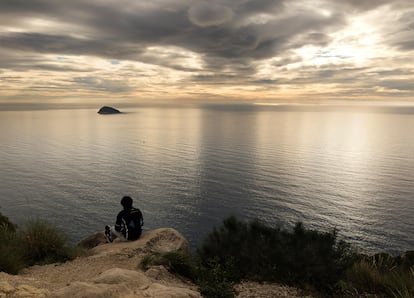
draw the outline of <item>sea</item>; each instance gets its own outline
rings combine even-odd
[[[46,220],[58,227],[72,244],[87,236],[103,229],[106,224],[114,224],[115,217],[121,209],[120,201],[123,195],[131,196],[144,215],[144,230],[165,227],[175,228],[188,239],[193,250],[216,227],[227,217],[233,215],[244,221],[257,219],[269,225],[291,229],[298,220],[308,228],[323,231],[337,230],[339,238],[348,242],[361,251],[396,253],[414,249],[414,106],[284,105],[224,104],[197,104],[189,106],[155,106],[147,105],[123,108],[121,114],[99,115],[96,108],[24,110],[0,110],[0,212],[19,225],[38,219]]]

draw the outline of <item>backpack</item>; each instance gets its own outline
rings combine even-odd
[[[142,230],[143,222],[143,218],[142,214],[140,210],[136,208],[132,208],[129,213],[125,216],[124,221],[125,219],[125,237],[129,240],[134,240],[139,238],[141,234]]]

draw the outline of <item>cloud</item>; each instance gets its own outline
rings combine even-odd
[[[53,54],[84,55],[106,57],[111,58],[134,59],[135,55],[143,52],[142,48],[127,44],[121,44],[122,42],[117,47],[117,40],[109,39],[104,40],[98,39],[88,39],[78,38],[66,35],[57,35],[33,33],[23,33],[18,32],[12,33],[0,34],[0,42],[3,48],[20,52],[29,52],[47,54],[45,53]]]
[[[191,6],[188,11],[188,16],[191,22],[196,25],[202,27],[217,26],[222,25],[230,21],[233,17],[233,11],[229,8],[225,6],[213,3],[204,2],[200,2]]]
[[[205,56],[225,57],[230,59],[234,57],[265,58],[277,54],[280,50],[288,47],[291,41],[303,34],[313,34],[323,36],[323,31],[328,29],[333,25],[341,22],[340,16],[329,18],[307,11],[285,17],[281,15],[282,1],[227,1],[223,4],[217,3],[186,1],[177,2],[173,9],[165,9],[142,5],[137,7],[130,2],[122,1],[125,5],[130,4],[132,10],[123,10],[106,2],[97,1],[86,4],[78,1],[67,3],[61,7],[52,1],[47,5],[48,1],[37,1],[38,7],[32,3],[26,6],[11,3],[14,1],[7,1],[3,8],[10,14],[20,15],[19,20],[34,17],[42,19],[47,18],[71,24],[76,20],[79,32],[57,32],[51,27],[49,32],[32,32],[29,27],[23,32],[17,32],[1,35],[0,40],[6,47],[23,51],[92,55],[117,59],[140,59],[138,54],[142,53],[147,46],[178,46]],[[255,17],[260,19],[264,13],[273,13],[266,22],[254,22]],[[310,43],[317,42],[317,39],[305,38],[303,42]],[[244,23],[244,19],[251,19],[250,23]],[[300,46],[296,40],[295,46]]]
[[[401,25],[398,30],[393,32],[392,40],[393,44],[403,51],[410,51],[414,50],[414,22],[413,18],[414,10],[414,6],[410,9],[406,9],[406,10],[396,22]]]
[[[78,77],[72,79],[72,82],[83,87],[85,89],[89,90],[93,90],[106,91],[112,93],[118,93],[130,91],[130,87],[128,85],[125,81],[110,79],[105,79],[88,76]]]
[[[391,0],[364,0],[341,0],[343,1],[339,1],[342,5],[346,5],[352,8],[357,9],[362,11],[374,9],[380,6],[394,2]]]
[[[413,82],[412,80],[402,79],[396,80],[398,79],[393,79],[395,80],[384,80],[379,83],[379,86],[386,88],[386,89],[404,91],[414,91],[414,87]]]

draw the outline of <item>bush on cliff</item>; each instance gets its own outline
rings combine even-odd
[[[160,254],[148,257],[143,261],[144,268],[153,265],[164,265],[172,272],[180,274],[194,281],[199,287],[201,294],[205,297],[225,298],[234,296],[233,283],[243,279],[261,281],[280,282],[286,284],[305,287],[310,286],[318,289],[326,293],[332,292],[337,284],[345,275],[346,270],[351,266],[354,260],[354,255],[351,249],[343,241],[338,241],[336,231],[328,232],[319,232],[305,229],[299,222],[292,231],[287,231],[278,227],[274,228],[265,225],[256,220],[248,223],[240,221],[233,216],[224,221],[222,226],[213,230],[199,247],[195,256],[188,257]]]
[[[0,227],[4,227],[8,229],[10,231],[15,231],[16,227],[9,219],[9,218],[5,216],[0,213]]]
[[[16,231],[9,225],[4,224],[0,224],[0,271],[2,271],[13,274],[17,274],[19,270],[25,267],[25,262],[23,261],[23,257],[21,249],[18,243]]]
[[[28,265],[47,263],[62,262],[75,258],[78,253],[77,249],[67,245],[64,234],[55,226],[44,220],[29,220],[20,232],[20,245],[22,246],[24,259]]]
[[[56,227],[45,221],[39,220],[33,220],[26,223],[22,228],[17,227],[13,224],[5,224],[4,222],[0,224],[0,270],[12,274],[17,274],[22,268],[36,264],[42,264],[56,262],[63,262],[74,258],[79,254],[79,250],[67,245],[64,236]]]
[[[331,291],[353,261],[354,255],[347,244],[342,241],[338,241],[336,231],[328,232],[321,232],[305,229],[301,223],[297,224],[292,232],[284,230],[278,227],[269,227],[256,220],[246,223],[239,220],[234,217],[230,217],[224,221],[222,226],[213,230],[207,237],[198,250],[198,254],[201,260],[217,259],[225,268],[229,258],[233,260],[232,266],[228,268],[229,274],[234,280],[247,279],[259,281],[274,281],[292,285],[310,285],[320,290]]]
[[[385,294],[389,297],[414,297],[414,252],[407,252],[402,256],[398,256],[394,257],[385,253],[376,254],[372,256],[363,255],[348,269],[346,278],[345,289],[348,293],[360,294],[362,293],[381,294]]]
[[[381,253],[370,256],[356,253],[347,243],[338,240],[336,230],[329,232],[322,232],[305,229],[301,223],[297,223],[292,232],[276,227],[269,227],[256,220],[247,223],[239,220],[234,217],[226,218],[220,227],[213,230],[206,238],[199,248],[197,252],[204,268],[208,268],[209,264],[213,260],[220,269],[221,277],[228,281],[238,281],[242,279],[276,282],[303,287],[311,286],[323,293],[335,296],[363,296],[367,293],[380,296],[405,298],[414,297],[414,251],[409,251],[401,256],[391,256],[385,253]],[[214,297],[228,297],[226,296],[210,296]]]
[[[175,252],[169,252],[167,253],[155,253],[144,257],[140,265],[143,270],[146,270],[155,265],[161,265],[168,269],[172,273],[180,275],[188,279],[197,284],[200,292],[205,298],[230,298],[234,297],[234,290],[231,283],[225,268],[216,260],[211,260],[204,265],[199,258],[187,254]]]

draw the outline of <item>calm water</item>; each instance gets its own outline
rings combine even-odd
[[[29,218],[47,218],[65,231],[70,240],[74,242],[112,222],[120,208],[119,201],[122,195],[131,195],[145,214],[145,228],[168,227],[178,228],[194,245],[209,231],[231,213],[246,218],[258,218],[270,224],[278,223],[288,227],[300,219],[309,227],[327,230],[335,227],[339,229],[340,235],[362,249],[396,251],[414,249],[414,110],[410,108],[360,108],[232,106],[202,106],[193,108],[149,107],[127,109],[125,114],[101,116],[93,109],[30,111],[0,111],[0,211],[19,224]]]

